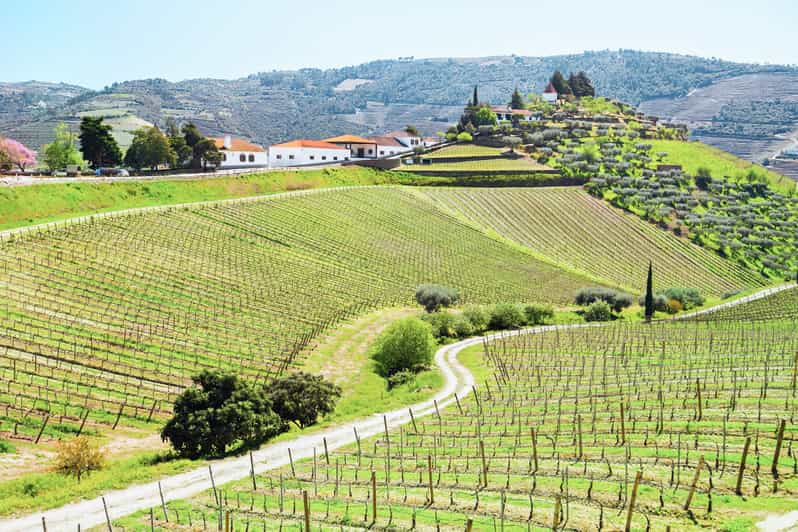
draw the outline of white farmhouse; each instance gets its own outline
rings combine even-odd
[[[323,142],[331,143],[349,150],[352,159],[374,159],[378,157],[377,152],[377,145],[373,140],[353,135],[343,135],[326,139]]]
[[[558,94],[556,90],[551,82],[549,82],[542,95],[543,100],[547,103],[554,105],[557,103],[558,98]]]
[[[269,148],[268,157],[270,167],[284,167],[329,164],[350,160],[350,150],[345,147],[323,141],[309,140],[300,139],[280,144],[273,145]]]
[[[241,139],[233,138],[228,134],[221,138],[211,138],[221,153],[222,159],[219,168],[230,168],[264,167],[268,165],[268,155],[265,149],[260,146]]]
[[[375,137],[371,137],[368,139],[376,143],[377,157],[380,158],[390,157],[411,151],[408,147],[401,143],[396,138],[384,136],[379,136]]]
[[[519,121],[534,121],[538,119],[538,117],[530,111],[525,109],[513,109],[508,105],[506,106],[491,106],[491,110],[496,114],[498,121],[511,121],[517,116]]]
[[[404,130],[398,130],[387,133],[382,136],[394,138],[405,146],[411,150],[416,147],[420,146],[423,147],[424,145],[424,141],[422,137],[415,135],[411,134]]]

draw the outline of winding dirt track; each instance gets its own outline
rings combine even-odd
[[[383,432],[386,421],[389,431],[411,422],[410,409],[416,419],[435,413],[435,401],[440,409],[455,402],[455,394],[461,398],[470,393],[475,383],[473,374],[457,360],[457,356],[463,349],[492,339],[521,334],[536,333],[553,330],[557,326],[543,326],[468,339],[443,347],[435,354],[435,362],[445,378],[445,385],[432,399],[404,408],[384,413],[377,413],[359,420],[266,446],[254,452],[255,472],[259,473],[284,466],[289,463],[288,449],[295,460],[312,457],[314,451],[323,452],[323,438],[327,440],[328,449],[333,450],[356,442],[354,428],[360,438],[367,438]],[[42,517],[46,519],[47,531],[75,531],[80,524],[82,530],[104,524],[106,519],[102,496],[13,519],[0,520],[0,530],[7,532],[23,532],[42,529]],[[160,505],[158,481],[109,492],[104,495],[110,520],[125,516],[137,511]],[[165,501],[185,499],[212,488],[208,467],[203,467],[188,472],[164,478],[160,481]],[[217,485],[247,477],[250,473],[250,457],[245,455],[212,462],[214,480]],[[715,307],[714,310],[744,303],[764,297],[794,285],[787,285],[783,287],[769,288],[747,297]],[[576,324],[560,328],[577,328],[597,325]]]

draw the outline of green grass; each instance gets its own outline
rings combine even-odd
[[[18,187],[0,187],[0,230],[65,219],[85,215],[133,208],[238,198],[294,190],[355,185],[366,185],[404,182],[406,177],[398,172],[387,172],[357,167],[303,171],[278,171],[217,178],[97,183],[46,184],[46,178],[41,185]]]
[[[201,462],[178,459],[164,460],[162,455],[155,453],[142,453],[136,456],[112,462],[106,468],[82,478],[80,482],[71,477],[67,477],[54,472],[34,473],[18,479],[0,482],[0,516],[21,515],[38,510],[53,508],[76,500],[92,498],[111,490],[123,488],[135,483],[142,483],[161,477],[180,473],[199,466]]]
[[[11,454],[16,452],[16,449],[14,445],[9,442],[5,440],[0,440],[0,454]]]
[[[774,189],[786,193],[795,191],[798,184],[789,178],[733,155],[720,149],[698,142],[687,142],[671,140],[644,140],[652,145],[652,153],[664,152],[668,154],[662,162],[666,164],[678,164],[682,166],[685,172],[691,175],[695,175],[700,167],[704,167],[710,170],[712,176],[717,179],[727,176],[735,180],[742,180],[752,170],[758,175],[766,179]]]
[[[498,157],[507,152],[507,148],[499,148],[470,144],[454,144],[456,145],[448,146],[425,154],[421,157],[425,159],[450,158],[484,157],[488,156],[493,157]]]
[[[454,162],[439,163],[404,166],[403,170],[410,172],[421,173],[450,172],[482,172],[486,173],[495,172],[535,172],[549,170],[549,168],[530,159],[524,158],[513,159],[505,158],[495,158],[486,160],[466,160]]]

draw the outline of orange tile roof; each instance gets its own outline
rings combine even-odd
[[[322,141],[300,139],[274,145],[271,147],[284,148],[313,148],[322,149],[347,150],[346,148],[328,142]]]
[[[374,144],[374,141],[361,137],[353,135],[342,135],[336,137],[325,139],[325,142],[334,143],[362,144]]]
[[[265,152],[266,150],[262,147],[258,145],[241,139],[235,138],[231,138],[231,148],[224,148],[224,137],[220,138],[212,137],[211,139],[215,144],[218,149],[222,150],[246,152]]]

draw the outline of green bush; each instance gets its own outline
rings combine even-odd
[[[413,381],[416,377],[416,375],[413,371],[409,370],[403,370],[398,372],[391,376],[387,379],[388,383],[388,388],[391,389]]]
[[[612,289],[601,287],[591,287],[582,289],[577,292],[575,299],[576,303],[583,306],[589,305],[597,301],[603,301],[607,303],[614,312],[618,312],[632,305],[633,299],[631,295]]]
[[[684,310],[688,310],[697,306],[700,306],[704,304],[705,300],[696,289],[690,288],[672,287],[660,291],[656,293],[662,296],[669,300],[675,300],[679,302]]]
[[[507,303],[501,303],[494,306],[492,310],[489,324],[490,328],[495,330],[512,329],[518,328],[526,324],[526,317],[523,309],[520,305]]]
[[[668,298],[661,294],[655,294],[653,298],[653,302],[654,310],[660,312],[666,312],[668,305]],[[641,296],[638,301],[639,305],[643,308],[645,305],[645,296]]]
[[[485,332],[488,328],[490,321],[490,314],[485,307],[476,305],[471,305],[463,308],[462,316],[468,320],[471,324],[473,329],[473,333],[477,334]]]
[[[589,305],[584,312],[583,316],[586,322],[595,322],[610,321],[612,318],[612,311],[610,305],[606,302],[602,300],[597,300]]]
[[[456,136],[456,140],[459,142],[471,142],[474,140],[473,139],[472,135],[465,131],[460,133]]]
[[[421,316],[422,320],[430,325],[433,335],[437,338],[453,338],[457,336],[455,325],[456,320],[454,315],[447,311],[438,311],[431,313],[425,314]]]
[[[237,443],[245,447],[255,447],[287,429],[287,424],[274,412],[265,386],[245,381],[231,374],[206,370],[192,379],[195,385],[185,390],[175,401],[174,414],[161,431],[161,436],[164,441],[168,440],[179,455],[190,459],[224,455],[231,446]]]
[[[10,454],[11,453],[15,453],[16,451],[15,447],[10,443],[4,440],[0,440],[0,454],[6,453]]]
[[[435,284],[427,284],[417,287],[415,295],[416,301],[424,307],[427,312],[434,312],[443,307],[448,307],[455,304],[459,299],[459,294],[457,290],[449,287]]]
[[[371,357],[376,363],[378,373],[387,379],[401,371],[412,371],[416,372],[431,364],[436,344],[429,324],[416,317],[409,317],[397,321],[390,325],[379,337],[372,348]]]
[[[276,379],[270,383],[268,390],[273,410],[286,422],[293,422],[301,429],[314,424],[318,418],[333,411],[336,403],[341,395],[341,388],[327,381],[321,375],[313,375],[303,372],[297,372]]]
[[[459,315],[454,317],[453,325],[454,331],[457,337],[462,338],[466,338],[474,334],[475,330],[470,320],[466,317],[462,315]]]
[[[551,306],[540,304],[530,304],[524,307],[524,311],[526,318],[527,324],[532,325],[542,325],[549,319],[554,318],[554,311]]]

